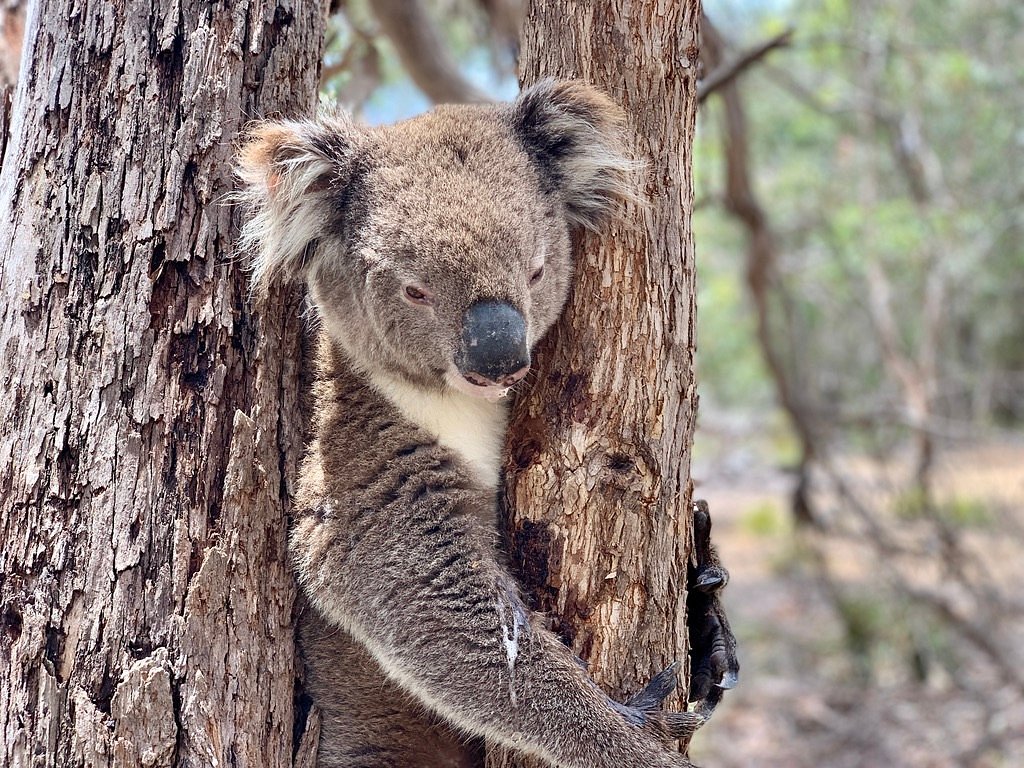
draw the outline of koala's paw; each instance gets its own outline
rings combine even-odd
[[[613,706],[627,722],[643,729],[662,741],[671,741],[681,739],[687,742],[691,735],[707,720],[703,714],[696,712],[666,712],[661,710],[662,703],[677,688],[679,661],[674,663],[651,679],[649,683],[638,693],[624,704],[612,702]]]
[[[729,579],[728,572],[723,568],[711,543],[711,518],[706,501],[694,501],[694,562],[688,573],[687,617],[690,645],[691,684],[688,700],[701,703],[696,710],[707,717],[721,698],[725,690],[733,688],[738,682],[739,664],[736,653],[736,640],[732,632],[719,596]]]

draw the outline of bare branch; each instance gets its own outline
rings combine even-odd
[[[434,21],[426,11],[421,0],[372,0],[371,7],[385,33],[393,43],[405,69],[417,86],[435,103],[454,102],[483,102],[488,100],[484,94],[463,77]]]
[[[785,31],[769,39],[729,60],[721,62],[698,84],[698,101],[703,102],[707,97],[733,80],[772,51],[778,48],[788,46],[794,32],[794,28],[787,28]],[[710,23],[705,16],[702,22],[705,29],[710,28]]]
[[[321,71],[320,84],[322,89],[329,83],[339,79],[335,94],[338,101],[355,112],[359,112],[381,82],[381,62],[377,47],[374,41],[377,34],[377,29],[365,29],[350,16],[345,14],[351,38],[339,57],[333,61],[329,61],[326,57]],[[336,19],[329,22],[328,40],[325,44],[325,50],[331,49],[339,38],[339,26]],[[344,72],[347,76],[341,84],[340,77]]]
[[[489,18],[491,29],[500,44],[514,51],[517,49],[520,32],[525,14],[525,4],[520,0],[476,0]]]

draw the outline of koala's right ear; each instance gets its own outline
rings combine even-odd
[[[243,185],[238,197],[250,208],[241,232],[241,247],[252,255],[250,265],[253,287],[262,296],[277,277],[294,278],[303,276],[308,249],[314,246],[330,213],[325,207],[348,181],[359,130],[345,114],[322,115],[312,121],[266,121],[253,124],[247,128],[237,159],[237,174]]]

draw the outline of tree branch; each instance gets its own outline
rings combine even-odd
[[[384,32],[393,43],[405,69],[416,85],[435,103],[463,103],[488,101],[487,97],[467,80],[459,71],[457,64],[451,56],[438,28],[419,0],[373,0],[370,5]]]
[[[707,97],[733,80],[772,51],[778,48],[788,46],[794,32],[793,28],[788,28],[781,33],[744,52],[729,60],[723,62],[708,74],[698,85],[698,101],[703,102]],[[706,29],[710,24],[705,16],[703,24]]]
[[[525,4],[520,0],[477,0],[478,4],[487,15],[493,35],[502,46],[514,52],[518,50],[518,43],[523,21],[525,14]]]

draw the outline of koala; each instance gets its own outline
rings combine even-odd
[[[629,702],[611,700],[589,677],[583,664],[526,605],[501,553],[496,505],[510,391],[529,372],[532,348],[558,318],[571,285],[571,230],[598,227],[630,189],[631,162],[625,150],[623,114],[606,96],[581,83],[547,81],[526,90],[511,104],[444,106],[397,125],[367,129],[338,111],[307,121],[269,121],[253,126],[238,156],[247,214],[241,238],[252,254],[253,283],[258,293],[277,279],[304,279],[320,323],[312,442],[302,465],[289,550],[307,605],[300,618],[300,640],[307,667],[307,688],[322,713],[319,766],[375,768],[466,767],[479,764],[481,738],[564,768],[644,768],[691,765],[670,743],[693,732],[735,677],[734,644],[716,595],[726,576],[708,544],[690,574],[705,601],[692,607],[701,620],[693,663],[702,670],[704,709],[664,713],[659,706],[677,684],[674,664]]]

